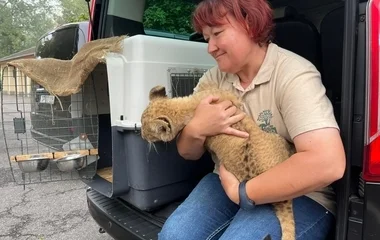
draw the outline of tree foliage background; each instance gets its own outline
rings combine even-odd
[[[0,0],[0,58],[34,46],[41,35],[64,23],[76,21],[85,16],[84,20],[88,18],[87,3],[83,0],[82,1],[78,0]]]
[[[39,38],[45,33],[64,23],[87,20],[89,20],[87,2],[84,0],[0,0],[0,58],[34,46]],[[175,0],[146,0],[146,5],[143,22],[146,28],[181,34],[191,33],[193,31],[191,25],[191,14],[195,6],[191,1]]]
[[[145,29],[146,28],[165,31],[172,33],[181,34],[185,34],[192,33],[193,31],[191,23],[191,15],[195,7],[195,4],[189,1],[179,0],[147,0],[146,7],[143,21]]]

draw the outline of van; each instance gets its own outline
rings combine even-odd
[[[148,99],[147,95],[151,87],[158,84],[165,85],[171,97],[189,95],[204,71],[216,64],[206,52],[207,45],[201,35],[190,32],[186,34],[168,33],[165,25],[153,32],[145,27],[143,21],[149,0],[93,0],[90,7],[91,17],[87,35],[89,41],[116,36],[127,35],[122,56],[108,56],[104,75],[96,81],[106,81],[109,101],[108,111],[98,116],[99,126],[99,157],[96,176],[83,181],[89,186],[86,192],[89,212],[100,228],[99,232],[105,232],[114,238],[131,240],[156,239],[166,219],[186,197],[202,176],[211,171],[213,166],[207,153],[198,161],[186,161],[178,155],[175,144],[156,144],[157,150],[149,150],[148,144],[141,139],[139,119]],[[371,240],[380,239],[380,134],[379,95],[379,28],[380,0],[269,0],[275,15],[274,42],[280,46],[299,54],[313,63],[321,73],[326,92],[333,105],[336,118],[340,127],[347,161],[344,177],[333,184],[337,202],[336,226],[328,239],[343,240]],[[187,4],[196,4],[199,0],[182,0]],[[185,11],[182,15],[190,17],[191,11]]]
[[[50,95],[48,91],[42,86],[34,82],[31,87],[33,99],[32,100],[30,116],[32,126],[31,135],[36,142],[55,150],[62,150],[65,144],[73,138],[81,133],[85,127],[82,123],[82,111],[77,107],[82,104],[81,93],[70,96],[60,97],[60,101],[54,101],[54,96]],[[46,58],[53,58],[61,60],[70,60],[88,40],[87,35],[89,26],[87,21],[83,22],[77,22],[65,24],[58,27],[53,30],[46,33],[37,40],[35,51],[35,56],[37,59]],[[96,121],[96,117],[94,117],[93,121]]]

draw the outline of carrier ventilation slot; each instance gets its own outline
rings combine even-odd
[[[183,69],[178,68],[174,69],[169,69],[170,75],[170,81],[171,85],[172,97],[180,97],[187,96],[193,93],[193,91],[194,87],[198,84],[199,80],[207,69],[189,69],[187,68]]]

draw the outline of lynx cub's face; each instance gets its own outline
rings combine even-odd
[[[166,103],[168,99],[165,92],[165,88],[161,86],[157,86],[150,91],[149,99],[150,101],[148,107],[144,111],[142,115],[141,122],[142,123],[141,130],[141,135],[143,139],[151,143],[153,142],[162,141],[167,142],[172,140],[177,136],[178,130],[173,129],[173,123],[171,117],[175,113],[173,109],[170,109],[169,105]]]

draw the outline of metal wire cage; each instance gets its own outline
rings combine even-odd
[[[19,184],[25,184],[54,181],[69,180],[84,178],[92,178],[96,173],[98,154],[98,119],[96,94],[92,78],[87,80],[79,93],[68,96],[60,97],[49,94],[45,89],[16,68],[8,65],[1,72],[1,121],[8,158],[14,181]]]

